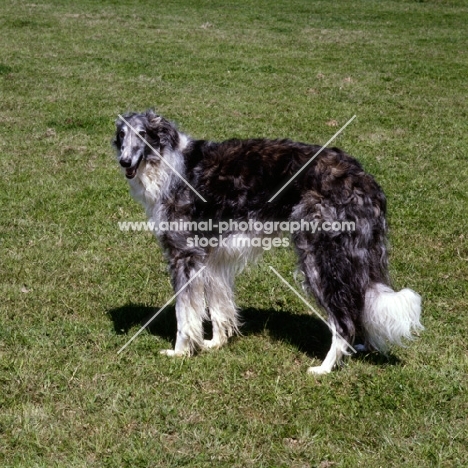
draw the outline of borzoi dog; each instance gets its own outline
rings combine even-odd
[[[423,328],[420,322],[421,298],[409,288],[396,292],[389,287],[386,238],[386,199],[380,187],[354,158],[337,148],[325,148],[314,158],[321,147],[287,140],[250,139],[219,142],[195,140],[178,131],[175,125],[152,111],[144,113],[129,113],[117,120],[114,144],[119,163],[130,185],[132,195],[144,206],[148,219],[156,224],[176,222],[181,226],[200,226],[201,221],[212,228],[195,231],[191,229],[159,230],[155,233],[166,255],[174,290],[179,293],[176,300],[177,335],[174,349],[161,351],[170,356],[190,355],[197,350],[222,347],[239,329],[239,319],[233,292],[235,277],[248,262],[262,253],[262,247],[244,241],[266,234],[231,228],[244,221],[266,222],[270,221],[334,223],[338,221],[352,221],[355,227],[353,231],[317,230],[313,233],[304,229],[294,231],[291,235],[306,288],[326,312],[332,335],[332,346],[321,366],[309,368],[308,373],[326,374],[348,354],[357,335],[368,349],[385,352],[390,344],[402,344],[402,340],[411,338],[412,332]],[[214,242],[218,236],[213,225],[233,219],[221,245]],[[204,341],[203,320],[212,320],[213,338]],[[194,234],[206,242],[193,243]],[[277,197],[270,200],[280,187],[285,187]]]

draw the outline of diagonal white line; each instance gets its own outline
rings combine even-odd
[[[161,160],[196,194],[203,202],[208,202],[179,172],[169,163],[164,159],[158,151],[154,148],[138,133],[136,129],[132,127],[129,123],[122,115],[118,114],[118,117],[138,136]]]
[[[356,117],[356,114],[350,119],[349,119],[347,123],[327,141],[313,157],[308,161],[285,183],[268,201],[268,203],[272,202],[299,174],[327,147]]]
[[[314,309],[314,307],[299,294],[278,272],[274,267],[270,266],[269,267],[276,275],[298,298],[318,316],[329,328],[332,332],[337,334],[336,335],[344,341],[345,341],[349,348],[355,353],[357,352],[344,338],[339,335],[336,331],[334,332],[327,321]]]
[[[170,298],[153,316],[150,320],[148,320],[134,336],[116,353],[119,354],[139,335],[168,305],[199,275],[207,266],[202,266],[197,272],[184,286],[179,289],[179,291]]]

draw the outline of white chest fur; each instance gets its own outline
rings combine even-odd
[[[162,170],[161,165],[156,165],[149,163],[143,162],[138,169],[137,176],[129,181],[131,194],[134,198],[144,206],[148,218],[152,219],[154,215],[154,208],[160,198],[162,190],[166,184],[167,175],[166,171]]]
[[[180,177],[184,173],[182,152],[186,147],[190,140],[186,135],[179,133],[179,144],[177,150],[173,151],[166,151],[160,156],[161,160],[157,164],[153,161],[142,161],[134,178],[129,180],[131,195],[144,206],[147,216],[150,221],[161,221],[164,215],[161,211],[160,201],[165,192],[167,193],[170,188],[172,177]]]

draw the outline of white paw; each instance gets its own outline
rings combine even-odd
[[[367,347],[363,344],[357,344],[353,346],[357,352],[359,352],[363,353],[368,351]]]
[[[207,349],[219,349],[222,345],[222,343],[218,340],[213,339],[209,340],[204,340],[204,348]]]
[[[322,367],[323,366],[317,366],[313,367],[309,367],[307,370],[307,374],[322,375],[327,374],[331,372],[331,369]]]
[[[176,350],[168,349],[164,349],[166,350],[161,350],[160,353],[161,355],[165,355],[171,357],[183,357],[188,355],[188,353],[178,352],[174,351]]]

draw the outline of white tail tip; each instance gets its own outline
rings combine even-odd
[[[363,319],[363,323],[367,336],[368,344],[379,351],[385,352],[391,344],[404,345],[403,340],[408,340],[413,338],[412,333],[425,328],[420,324],[421,304],[421,298],[417,293],[410,289],[404,289],[398,292],[393,291],[391,288],[382,284],[374,284],[366,293]]]

